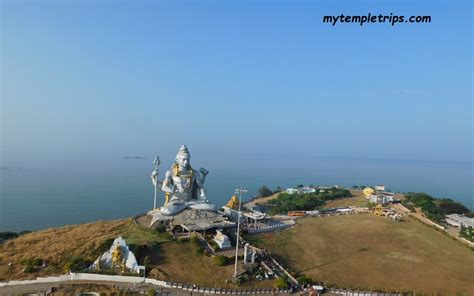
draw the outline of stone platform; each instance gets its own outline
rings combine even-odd
[[[180,226],[189,231],[201,231],[216,228],[221,228],[236,227],[235,223],[227,220],[222,214],[218,212],[188,208],[180,213],[170,216],[164,215],[158,210],[148,212],[147,216],[152,218],[148,227],[155,228],[161,223],[171,223],[172,226]]]

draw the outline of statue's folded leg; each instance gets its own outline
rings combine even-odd
[[[212,204],[208,203],[196,203],[189,206],[189,207],[194,209],[203,210],[212,211],[216,211],[216,206]]]
[[[160,209],[160,212],[165,215],[173,215],[182,211],[188,207],[188,205],[184,204],[174,204],[170,203]]]

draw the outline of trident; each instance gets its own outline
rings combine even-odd
[[[160,163],[161,163],[158,155],[157,155],[154,160],[153,164],[155,165],[155,168],[151,175],[155,188],[154,193],[154,197],[153,210],[156,210],[156,204],[158,185],[158,181],[159,167]]]

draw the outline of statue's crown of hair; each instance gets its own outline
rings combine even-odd
[[[189,158],[190,154],[187,147],[185,147],[187,146],[183,144],[180,148],[178,152],[176,157],[180,156],[181,155],[188,156]]]

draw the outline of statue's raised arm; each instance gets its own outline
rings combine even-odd
[[[199,176],[196,181],[197,181],[198,190],[200,191],[199,199],[203,201],[207,201],[206,191],[204,187],[204,184],[206,176],[209,172],[209,171],[203,168],[202,168],[198,171],[200,172]]]

